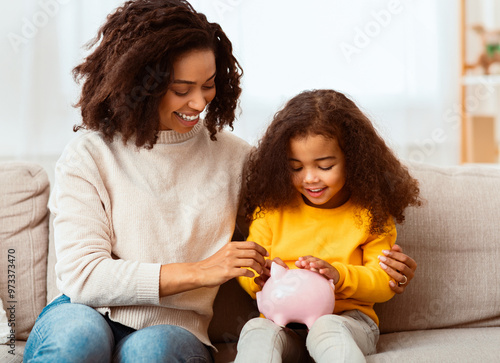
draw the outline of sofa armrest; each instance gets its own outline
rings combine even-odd
[[[46,304],[46,276],[48,241],[48,228],[49,214],[47,206],[49,194],[49,182],[47,174],[43,168],[37,164],[25,162],[1,162],[0,168],[0,295],[6,307],[11,309],[15,319],[15,332],[17,340],[26,340],[38,315]],[[13,287],[14,293],[10,295],[7,286]],[[8,275],[15,277],[7,279]],[[11,262],[7,263],[8,256]]]

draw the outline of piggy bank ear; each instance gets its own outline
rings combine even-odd
[[[277,279],[278,280],[282,278],[286,272],[286,268],[272,261],[270,274],[273,279]]]

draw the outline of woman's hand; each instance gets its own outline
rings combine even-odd
[[[268,255],[266,249],[254,242],[248,241],[237,242],[232,240],[213,255],[204,260],[193,263],[178,263],[162,265],[160,273],[160,296],[170,295],[202,287],[213,287],[218,286],[235,277],[242,276],[253,277],[254,273],[247,268],[251,268],[259,273],[263,273],[266,262],[264,257]]]
[[[221,248],[218,252],[206,259],[196,263],[198,269],[200,273],[200,278],[202,278],[202,286],[206,286],[210,287],[220,285],[232,278],[242,276],[253,277],[255,274],[247,268],[253,269],[259,274],[263,273],[266,263],[265,258],[268,254],[265,248],[254,242],[248,241],[237,242],[233,240]]]
[[[278,257],[277,257],[272,260],[268,259],[265,260],[265,265],[262,273],[257,277],[254,280],[255,283],[260,286],[263,287],[265,283],[270,277],[270,271],[272,262],[274,262],[283,267],[287,269],[288,269],[288,266]]]
[[[327,262],[313,256],[301,256],[295,263],[296,266],[300,268],[306,269],[317,272],[324,276],[328,279],[332,279],[335,285],[340,279],[340,275],[337,269]]]
[[[413,278],[417,265],[415,260],[403,253],[402,248],[396,244],[389,250],[383,250],[383,256],[379,256],[380,265],[388,275],[394,279],[389,282],[391,289],[398,294],[403,293],[405,289]]]

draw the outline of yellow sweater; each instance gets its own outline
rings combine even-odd
[[[390,233],[383,235],[372,235],[368,234],[369,219],[366,211],[356,214],[357,208],[349,201],[340,207],[332,209],[321,209],[306,205],[301,199],[299,208],[285,208],[278,211],[268,212],[261,218],[254,220],[251,225],[248,240],[257,242],[268,250],[270,260],[279,257],[291,268],[296,268],[294,263],[300,256],[311,255],[327,261],[339,271],[340,279],[336,285],[336,301],[333,313],[341,313],[348,310],[357,309],[369,316],[378,324],[379,320],[373,308],[374,303],[388,301],[394,294],[388,285],[390,278],[379,266],[378,256],[382,254],[382,249],[390,249],[396,240],[396,229],[392,218],[389,222],[391,227]],[[261,289],[252,278],[243,277],[238,279],[242,287],[254,298],[256,292]]]

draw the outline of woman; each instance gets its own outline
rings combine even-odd
[[[240,90],[241,69],[233,55],[231,44],[218,24],[210,23],[184,0],[138,0],[127,2],[108,17],[91,46],[96,48],[74,71],[75,78],[84,81],[79,105],[84,123],[74,130],[86,129],[67,146],[56,167],[56,179],[49,206],[54,216],[57,285],[62,294],[42,311],[28,340],[24,361],[134,361],[172,361],[196,358],[200,361],[212,361],[207,328],[212,316],[212,304],[220,284],[237,276],[254,276],[248,267],[262,273],[267,251],[253,242],[231,242],[241,193],[242,172],[250,146],[222,128],[232,126]],[[404,261],[407,257],[396,251],[386,265],[405,273],[411,279],[413,267]],[[399,273],[388,270],[396,280],[401,281]]]

